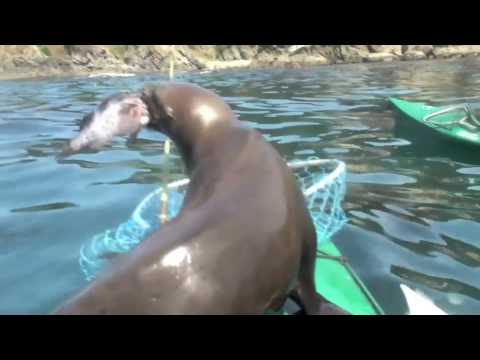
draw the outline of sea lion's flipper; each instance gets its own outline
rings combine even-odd
[[[318,304],[314,307],[310,306],[310,311],[307,310],[300,296],[296,290],[291,293],[289,298],[295,302],[300,308],[294,315],[304,315],[308,314],[317,315],[351,315],[349,313],[336,306],[317,294],[314,295],[315,301]]]
[[[349,314],[333,304],[316,292],[315,285],[315,265],[317,254],[317,243],[316,232],[313,230],[307,233],[303,241],[303,247],[297,286],[292,292],[290,296],[297,304],[302,306],[306,313],[310,315],[349,315]]]
[[[320,309],[318,315],[352,315],[333,304],[326,301],[321,304]]]

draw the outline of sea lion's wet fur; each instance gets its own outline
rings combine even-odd
[[[79,294],[59,309],[58,314],[263,314],[267,309],[279,310],[289,295],[293,295],[309,314],[342,313],[315,292],[314,271],[316,252],[316,232],[302,194],[291,171],[272,145],[268,143],[258,131],[244,127],[227,104],[220,97],[207,90],[190,84],[171,84],[163,86],[147,86],[141,96],[150,114],[149,127],[164,132],[175,142],[185,163],[191,181],[180,213],[119,260]]]

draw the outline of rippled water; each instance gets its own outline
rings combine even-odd
[[[344,205],[350,221],[333,239],[387,312],[393,314],[404,314],[408,309],[398,284],[404,283],[427,294],[439,307],[453,314],[480,313],[480,240],[477,236],[480,232],[480,156],[458,146],[446,146],[397,128],[395,119],[385,100],[389,95],[425,101],[440,105],[468,102],[475,108],[479,106],[480,62],[474,60],[345,65],[292,70],[241,70],[202,74],[179,75],[179,78],[216,90],[248,124],[260,130],[289,161],[313,156],[339,158],[348,164],[348,192]],[[107,96],[118,91],[139,89],[146,83],[165,79],[158,76],[139,76],[131,78],[58,79],[31,81],[2,81],[0,87],[0,313],[47,313],[85,284],[78,265],[79,247],[94,235],[125,220],[140,200],[162,182],[183,177],[179,157],[165,158],[162,154],[162,135],[144,130],[136,144],[128,146],[121,140],[115,141],[113,149],[95,154],[83,154],[57,161],[54,156],[64,141],[76,133],[79,118]]]

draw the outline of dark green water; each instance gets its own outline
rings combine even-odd
[[[480,104],[480,62],[476,60],[333,66],[294,70],[241,70],[179,76],[182,80],[194,82],[219,92],[247,124],[260,130],[288,160],[303,159],[313,155],[324,158],[339,158],[348,165],[348,191],[344,204],[350,222],[333,239],[388,314],[402,314],[408,310],[399,286],[400,282],[424,292],[442,309],[453,314],[480,313],[480,196],[480,155],[457,146],[444,146],[427,137],[416,138],[396,129],[394,117],[385,100],[389,96],[417,99],[439,105],[469,102],[474,108]],[[94,235],[127,219],[140,200],[162,182],[183,177],[179,159],[162,157],[162,135],[149,131],[142,132],[139,143],[128,146],[121,140],[115,141],[113,149],[95,154],[83,154],[58,162],[54,156],[63,142],[75,134],[79,118],[111,93],[140,89],[145,83],[165,80],[156,76],[138,76],[129,78],[105,78],[0,82],[0,313],[47,313],[67,297],[85,285],[78,263],[79,247]]]

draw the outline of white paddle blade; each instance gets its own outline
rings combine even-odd
[[[409,315],[448,315],[447,313],[438,307],[429,299],[426,296],[415,291],[403,284],[400,284],[400,287],[404,294],[408,305],[409,311]]]

